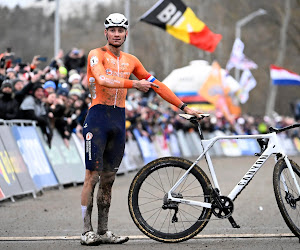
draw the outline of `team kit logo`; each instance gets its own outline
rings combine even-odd
[[[96,57],[98,56],[92,56],[90,60],[90,63],[91,67],[95,66],[99,61],[100,60]]]
[[[86,152],[88,155],[88,160],[92,160],[92,148],[91,141],[93,137],[93,134],[90,132],[89,131],[86,135]]]

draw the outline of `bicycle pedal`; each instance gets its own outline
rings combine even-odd
[[[231,215],[229,218],[228,216],[228,219],[231,224],[233,228],[240,228],[240,227],[235,221]]]

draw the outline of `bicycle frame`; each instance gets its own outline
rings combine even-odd
[[[225,139],[269,139],[266,149],[263,152],[242,178],[231,191],[228,196],[232,201],[237,197],[252,179],[258,171],[272,154],[280,154],[283,158],[289,170],[297,188],[299,196],[300,194],[300,188],[293,171],[290,162],[281,145],[275,132],[266,134],[250,135],[240,135],[218,136],[208,140],[201,139],[201,144],[203,151],[196,160],[184,174],[175,184],[168,193],[168,197],[169,201],[173,201],[190,205],[206,207],[207,208],[211,208],[213,204],[206,202],[196,202],[196,201],[177,198],[172,197],[172,194],[180,184],[187,176],[193,167],[204,157],[205,157],[212,179],[215,188],[219,189],[219,193],[221,196],[221,191],[218,182],[217,178],[212,161],[208,152],[218,140]],[[285,190],[287,191],[287,189],[284,178],[282,175],[282,179]],[[198,129],[201,137],[203,138],[201,128],[199,124]]]

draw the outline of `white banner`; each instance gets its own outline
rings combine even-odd
[[[241,70],[251,69],[255,69],[257,68],[257,64],[253,61],[251,59],[247,58],[243,52],[244,48],[244,43],[238,38],[236,38],[234,43],[229,61],[228,61],[226,66],[226,70],[230,71],[234,67]]]
[[[256,85],[257,84],[255,79],[250,71],[250,70],[246,69],[248,70],[244,70],[240,80],[240,88],[237,92],[237,96],[239,100],[242,104],[246,103],[249,98],[249,93]]]

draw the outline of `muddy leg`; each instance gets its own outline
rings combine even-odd
[[[93,198],[95,186],[99,180],[99,173],[98,171],[94,171],[86,170],[85,180],[84,183],[81,195],[81,204],[82,206],[86,206],[86,211],[84,216],[83,225],[83,232],[92,231],[93,231],[92,223],[91,222],[91,218],[93,206]]]
[[[98,193],[97,195],[98,215],[98,229],[97,233],[100,235],[104,234],[108,229],[108,217],[111,200],[111,196],[112,186],[114,182],[116,174],[115,172],[101,172],[100,176],[100,180]]]

